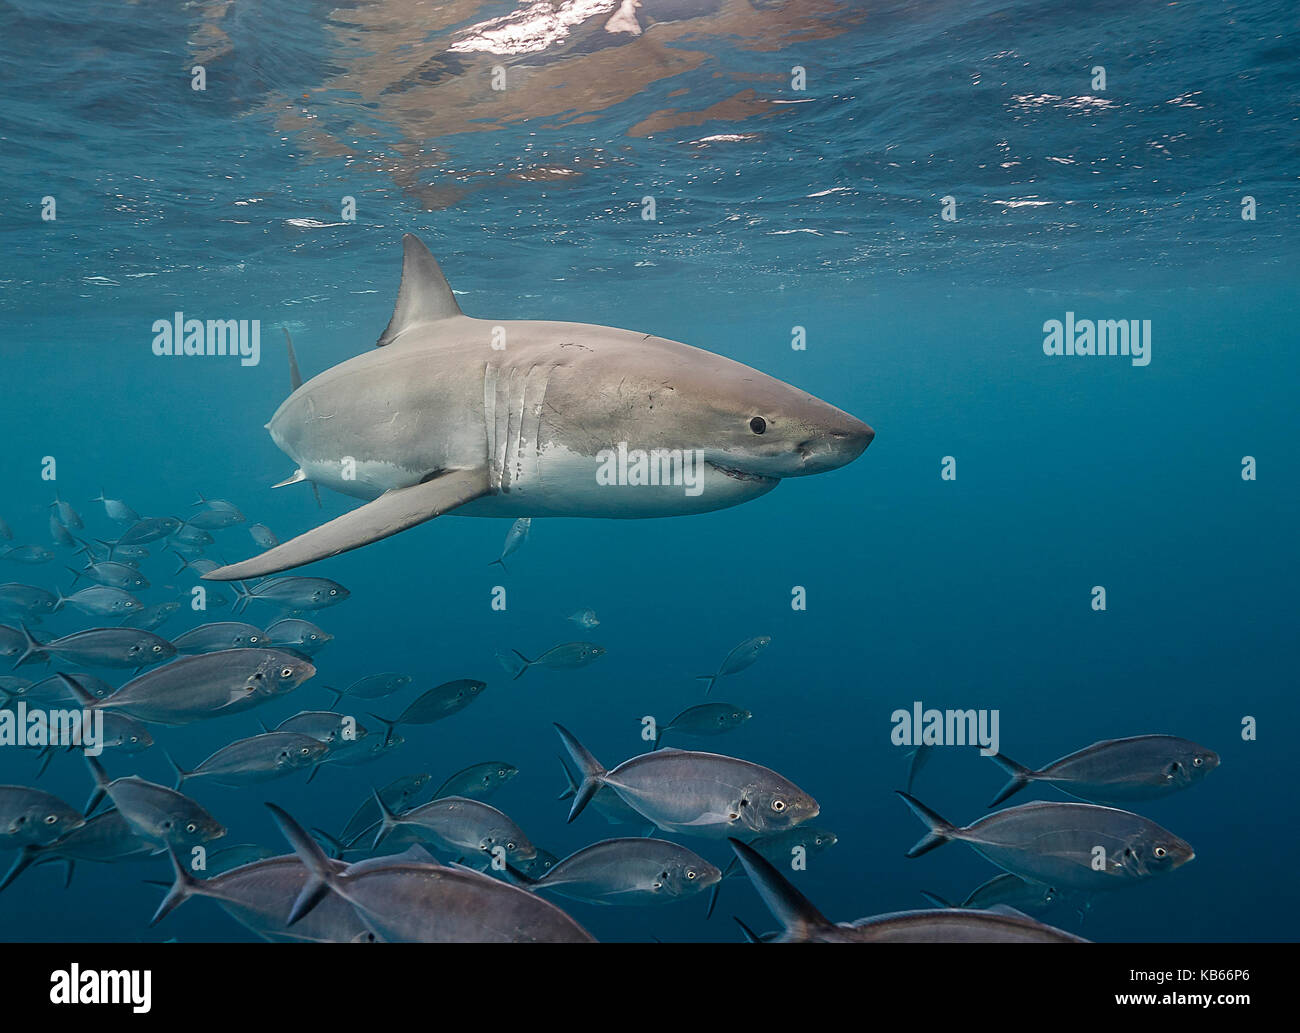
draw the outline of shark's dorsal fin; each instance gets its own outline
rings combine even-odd
[[[287,326],[283,328],[286,340],[291,383],[291,390],[296,391],[302,384],[302,380],[293,344]]]
[[[403,235],[404,255],[402,277],[397,300],[391,320],[377,343],[377,347],[387,346],[408,329],[462,314],[444,275],[430,251],[414,234]]]

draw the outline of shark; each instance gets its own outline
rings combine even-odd
[[[582,323],[466,317],[434,256],[414,234],[403,236],[403,267],[395,309],[377,345],[303,382],[289,341],[292,390],[266,426],[275,444],[298,465],[287,483],[309,482],[364,501],[362,505],[269,550],[204,574],[205,580],[232,581],[278,573],[373,543],[439,516],[648,518],[695,514],[735,506],[763,496],[784,480],[840,468],[858,458],[876,434],[868,424],[804,391],[724,356],[639,331]]]

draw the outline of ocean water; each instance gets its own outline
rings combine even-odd
[[[838,842],[789,878],[835,921],[924,906],[923,889],[958,899],[998,870],[960,843],[912,860],[902,855],[925,831],[894,793],[907,781],[908,751],[890,741],[898,708],[996,709],[1005,753],[1035,767],[1098,740],[1165,731],[1215,749],[1222,767],[1188,790],[1132,807],[1194,845],[1196,860],[1165,876],[1043,917],[1095,941],[1251,941],[1295,938],[1295,533],[1300,501],[1296,464],[1297,13],[1291,4],[781,3],[775,0],[512,3],[0,3],[0,353],[4,356],[0,512],[19,544],[44,544],[56,559],[33,567],[0,559],[0,580],[68,591],[77,557],[50,542],[48,508],[57,489],[100,539],[122,532],[91,499],[102,490],[148,516],[191,516],[196,493],[232,501],[285,540],[355,507],[355,500],[302,485],[270,489],[295,469],[263,427],[290,389],[280,327],[290,330],[307,378],[371,348],[392,314],[405,232],[428,243],[469,316],[580,321],[628,328],[712,350],[802,388],[870,423],[877,437],[857,461],[713,514],[658,520],[535,519],[527,545],[496,567],[509,520],[445,517],[301,571],[341,581],[352,597],[310,617],[334,635],[309,683],[258,710],[154,733],[160,744],[136,757],[104,756],[108,772],[171,783],[163,749],[190,768],[220,746],[331,698],[320,689],[384,670],[411,673],[413,685],[362,710],[392,717],[418,691],[457,677],[486,680],[484,695],[445,723],[402,729],[407,742],[374,763],[234,789],[196,782],[186,789],[230,829],[227,843],[284,844],[263,802],[336,832],[372,789],[411,772],[443,778],[480,760],[508,760],[520,773],[490,800],[557,856],[625,831],[589,811],[569,825],[553,721],[566,725],[609,767],[646,749],[641,722],[705,701],[699,676],[750,635],[773,637],[761,658],[708,696],[749,708],[753,720],[723,738],[677,742],[773,767],[813,794]],[[158,859],[112,865],[31,868],[0,895],[0,938],[7,940],[245,940],[252,936],[208,901],[193,900],[150,929],[169,865]],[[562,905],[599,940],[740,941],[733,914],[760,931],[776,926],[749,884],[728,879],[711,920],[702,897],[651,909]],[[978,819],[1006,776],[972,749],[936,749],[913,793],[955,823]],[[153,355],[151,325],[175,314],[261,321],[261,361]],[[1149,321],[1149,359],[1044,354],[1045,322],[1076,318]],[[58,755],[42,777],[33,752],[0,748],[0,783],[38,786],[80,807],[92,783],[77,755]],[[186,603],[157,633],[170,637],[231,611],[188,609],[194,580],[155,542],[141,601]],[[493,654],[513,648],[529,656],[582,637],[608,650],[585,669],[507,675]],[[232,563],[256,551],[244,525],[217,532],[207,556]],[[65,609],[33,630],[59,635],[103,622]],[[724,865],[726,842],[669,836]],[[602,623],[585,633],[564,618],[587,606]],[[256,604],[242,618],[265,626],[279,611]],[[1067,799],[1044,786],[1012,799]]]

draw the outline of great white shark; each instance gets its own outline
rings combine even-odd
[[[797,388],[720,355],[641,332],[582,323],[479,319],[464,315],[435,259],[418,237],[406,233],[401,283],[393,316],[375,347],[302,383],[289,345],[293,391],[266,425],[275,444],[299,465],[289,482],[308,481],[366,501],[365,505],[250,559],[212,570],[205,579],[227,581],[272,574],[369,544],[438,516],[647,518],[699,513],[734,506],[768,493],[783,479],[831,470],[855,460],[875,437],[868,424]],[[689,493],[678,483],[608,483],[609,455],[621,448],[697,460],[697,482]]]

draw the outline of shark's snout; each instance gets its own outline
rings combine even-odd
[[[874,438],[875,432],[869,425],[845,413],[840,413],[834,424],[819,429],[817,433],[799,445],[802,461],[800,473],[809,474],[831,470],[850,463],[863,453]]]

